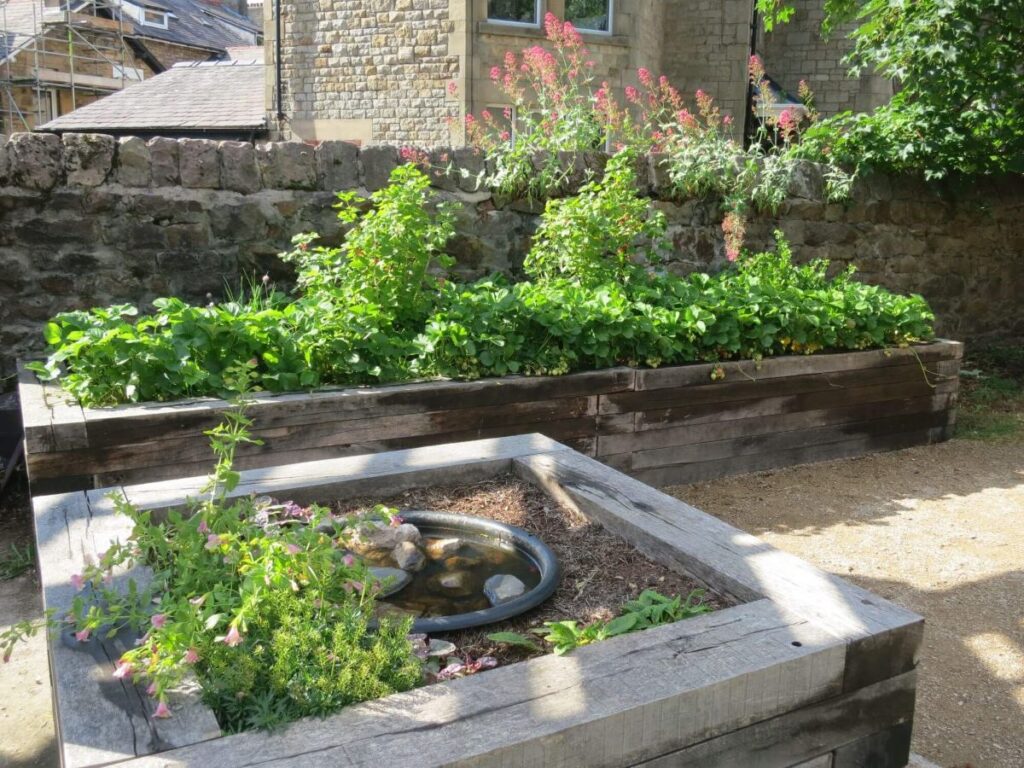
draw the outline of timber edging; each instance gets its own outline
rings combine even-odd
[[[185,768],[330,767],[429,768],[628,768],[724,768],[743,764],[769,768],[901,768],[907,763],[915,702],[917,655],[924,625],[921,617],[807,563],[655,489],[538,434],[533,434],[244,470],[232,495],[271,494],[305,503],[373,496],[383,498],[406,489],[475,482],[514,473],[660,563],[695,577],[741,603],[712,613],[585,646],[564,657],[550,655],[349,707],[326,718],[304,718],[279,731],[221,735],[211,713],[193,692],[172,701],[172,719],[155,719],[151,700],[129,683],[111,688],[116,650],[66,642],[59,633],[51,634],[50,655],[63,768]],[[160,512],[197,495],[206,478],[189,478],[33,498],[45,605],[61,616],[76,595],[70,576],[115,539],[125,540],[132,523],[116,513],[107,493],[118,490],[140,509]],[[144,568],[114,577],[146,579]]]
[[[237,465],[243,469],[469,440],[538,432],[654,485],[690,483],[727,475],[935,442],[952,436],[962,344],[948,340],[912,347],[649,369],[618,368],[552,377],[511,377],[464,382],[438,381],[253,397],[249,410],[262,445],[240,447]],[[33,491],[49,493],[202,474],[212,462],[205,431],[216,425],[229,402],[206,399],[87,409],[69,401],[59,386],[42,382],[19,364],[19,383],[26,438],[26,459]],[[711,375],[720,369],[725,377],[713,382]]]

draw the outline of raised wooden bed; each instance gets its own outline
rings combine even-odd
[[[621,368],[556,377],[513,377],[466,382],[435,382],[257,397],[249,411],[263,445],[242,447],[238,465],[247,468],[473,439],[539,432],[655,485],[686,483],[730,474],[929,443],[951,436],[962,344],[942,341],[910,348],[723,363],[724,379],[711,381],[712,365],[693,365],[652,370]],[[210,399],[87,410],[67,401],[59,387],[42,383],[22,368],[20,390],[27,445],[27,463],[34,492],[53,492],[186,476],[205,471],[211,459],[205,432],[218,422],[227,402]]]
[[[175,718],[154,720],[151,701],[138,689],[110,678],[118,652],[51,638],[50,654],[64,768],[106,765],[146,768],[214,766],[218,768],[334,766],[504,768],[508,766],[582,768],[729,766],[844,768],[896,768],[907,763],[915,699],[917,653],[923,632],[922,618],[811,566],[662,493],[538,434],[296,464],[244,472],[235,494],[268,494],[302,503],[395,493],[412,488],[479,481],[513,471],[668,567],[685,572],[741,604],[710,614],[581,648],[564,657],[547,656],[348,708],[329,718],[301,720],[280,732],[221,736],[211,715],[192,695],[172,701]],[[86,557],[127,536],[131,524],[115,515],[104,490],[35,497],[34,502],[45,605],[63,615],[74,593],[68,577],[82,568]],[[166,509],[199,490],[202,477],[120,488],[140,508]]]

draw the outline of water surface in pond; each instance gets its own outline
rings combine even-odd
[[[412,573],[412,581],[400,591],[381,601],[418,618],[448,616],[486,609],[492,607],[484,592],[484,585],[489,577],[500,574],[512,575],[522,581],[528,593],[539,584],[541,576],[538,565],[529,554],[511,545],[461,530],[422,529],[424,550],[431,551],[431,542],[449,538],[459,538],[463,543],[456,551],[443,558],[433,559],[428,557],[424,566],[420,571]],[[375,556],[371,553],[365,557],[367,564],[394,568],[395,562],[387,552]]]

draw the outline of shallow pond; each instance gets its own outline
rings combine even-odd
[[[513,545],[463,530],[421,526],[422,545],[429,553],[432,543],[451,538],[459,539],[463,543],[456,550],[436,559],[428,557],[423,568],[411,574],[413,580],[398,592],[380,601],[417,617],[434,617],[449,616],[488,609],[492,606],[484,593],[484,585],[489,577],[500,574],[512,575],[522,581],[528,593],[539,584],[541,577],[539,565],[529,554]],[[389,556],[383,554],[377,557],[367,556],[366,561],[371,565],[394,567],[396,562]]]

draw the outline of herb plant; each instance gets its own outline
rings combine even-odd
[[[117,513],[128,516],[134,524],[129,540],[115,543],[71,579],[78,590],[68,617],[81,644],[125,632],[136,643],[117,660],[115,677],[146,681],[159,718],[173,715],[167,695],[193,673],[201,681],[203,695],[226,731],[271,727],[306,715],[326,715],[346,705],[412,688],[421,682],[421,665],[408,640],[409,621],[393,622],[383,617],[375,630],[370,630],[376,588],[362,563],[346,553],[346,544],[363,526],[386,523],[393,511],[380,506],[364,517],[332,521],[326,509],[249,497],[229,498],[240,477],[231,467],[237,446],[248,441],[251,423],[239,408],[209,434],[218,462],[201,499],[161,517],[135,508],[121,496],[113,496]],[[0,634],[0,644],[8,657],[15,643],[41,626],[22,623]],[[149,567],[154,578],[145,586],[123,574],[137,564]]]
[[[572,620],[545,622],[543,626],[532,631],[553,646],[555,655],[563,655],[577,648],[630,632],[644,630],[710,612],[712,607],[703,602],[703,590],[694,590],[684,600],[681,596],[667,597],[654,590],[644,590],[636,599],[626,603],[618,615],[612,619],[594,621],[584,625]],[[511,632],[498,632],[486,636],[493,642],[524,648],[531,651],[539,650],[535,641],[527,635]]]

